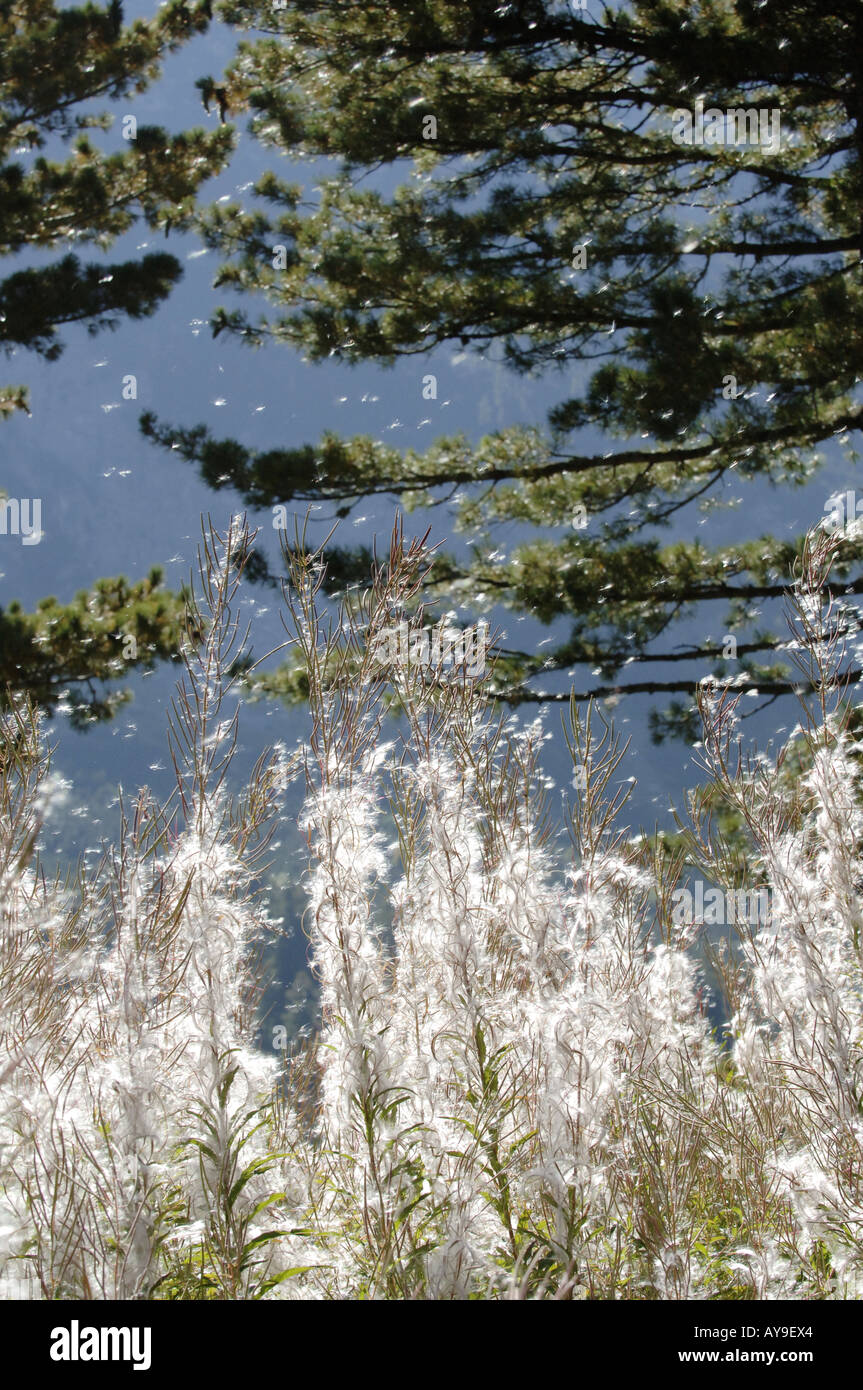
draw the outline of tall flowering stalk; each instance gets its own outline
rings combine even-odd
[[[486,713],[477,675],[411,659],[420,644],[402,643],[382,662],[380,634],[402,623],[424,556],[395,532],[390,557],[340,628],[322,633],[313,610],[321,557],[294,552],[294,589],[305,597],[296,616],[316,720],[314,773],[305,819],[313,851],[309,929],[324,1005],[318,1138],[330,1165],[325,1182],[338,1197],[319,1220],[336,1222],[340,1281],[355,1292],[441,1298],[609,1287],[634,1278],[630,1265],[597,1283],[589,1263],[614,1221],[630,1154],[622,1150],[625,1117],[644,1096],[645,1079],[656,1088],[688,1078],[698,1100],[714,1059],[686,941],[651,946],[647,907],[653,880],[637,852],[612,825],[625,797],[611,783],[622,753],[607,732],[597,739],[593,714],[584,726],[572,712],[572,750],[589,775],[572,819],[573,857],[566,884],[551,853],[537,764],[542,728],[518,729]],[[404,719],[401,741],[381,745],[382,698],[389,683]],[[385,795],[395,832],[388,864],[380,833]]]
[[[777,759],[744,760],[736,745],[736,701],[703,697],[706,762],[714,780],[747,826],[758,864],[770,889],[771,912],[767,924],[744,933],[741,944],[745,985],[732,1021],[733,1059],[751,1111],[772,1139],[765,1159],[773,1187],[788,1206],[785,1239],[772,1249],[770,1263],[777,1288],[793,1291],[811,1276],[823,1291],[846,1287],[859,1297],[863,1230],[863,955],[861,889],[863,882],[863,809],[860,798],[860,742],[852,730],[851,712],[840,675],[848,634],[856,631],[842,604],[828,593],[829,573],[842,538],[815,532],[809,539],[795,584],[791,648],[806,680],[817,692],[814,711],[803,705],[803,720]],[[791,750],[804,768],[792,789],[778,774]]]
[[[726,987],[735,1007],[729,1039],[716,1034],[706,1015],[704,982],[694,950],[699,926],[677,924],[669,904],[682,859],[617,829],[628,791],[617,776],[623,750],[595,711],[571,711],[567,736],[576,772],[569,863],[551,848],[536,760],[542,728],[517,729],[485,712],[477,677],[411,658],[423,645],[404,642],[381,664],[379,633],[403,622],[419,559],[396,532],[390,556],[341,628],[320,636],[312,611],[321,556],[300,564],[294,583],[309,594],[301,618],[319,755],[306,819],[315,852],[310,932],[325,1004],[316,1128],[324,1190],[315,1215],[338,1272],[317,1288],[392,1297],[592,1296],[654,1298],[824,1296],[857,1264],[858,1134],[858,806],[854,765],[837,760],[836,720],[824,704],[812,729],[812,769],[796,784],[776,790],[763,757],[731,769],[727,755],[730,701],[702,698],[706,748],[718,791],[757,829],[755,866],[771,885],[773,918],[728,958]],[[689,853],[714,880],[738,890],[742,860],[695,824]],[[836,642],[810,623],[801,636],[825,692]],[[401,739],[382,746],[380,717],[387,683],[403,716]],[[814,546],[799,588],[811,595],[827,582]],[[380,832],[388,813],[396,830],[387,864]]]
[[[713,790],[691,796],[687,833],[674,848],[621,827],[628,795],[619,740],[596,708],[570,709],[564,731],[575,773],[563,828],[554,827],[540,756],[548,731],[494,714],[482,695],[483,663],[451,661],[426,641],[417,597],[433,552],[395,527],[388,556],[375,562],[368,587],[335,615],[322,613],[323,550],[309,551],[301,532],[290,552],[289,627],[308,672],[311,733],[302,755],[264,754],[240,797],[229,794],[245,640],[234,613],[250,533],[237,521],[222,535],[205,530],[191,644],[169,724],[177,791],[163,807],[145,792],[121,810],[118,842],[68,880],[47,881],[38,864],[40,821],[58,791],[34,712],[13,703],[0,729],[0,1277],[5,1296],[90,1298],[675,1299],[859,1297],[863,1250],[861,1163],[863,1013],[859,740],[838,672],[851,622],[826,592],[838,537],[812,536],[797,581],[793,649],[816,696],[780,755],[744,754],[732,695],[702,687],[703,755]],[[254,946],[271,923],[257,890],[285,785],[304,770],[308,953],[320,990],[320,1029],[277,1065],[254,1048]],[[672,903],[683,872],[695,868],[727,894],[766,884],[771,911],[716,954],[729,1022],[716,1028],[707,1015],[698,922],[679,923]],[[747,839],[728,840],[712,820],[718,796],[734,813]]]
[[[40,797],[47,770],[35,717],[24,708],[7,715],[2,732],[3,1088],[3,1189],[6,1203],[4,1276],[11,1290],[36,1286],[45,1297],[138,1298],[154,1295],[252,1297],[268,1273],[266,1207],[272,1191],[265,1178],[276,1162],[264,1143],[258,1112],[272,1092],[274,1065],[252,1050],[251,948],[267,919],[250,891],[284,774],[276,759],[261,759],[242,802],[235,805],[222,787],[236,736],[236,714],[224,716],[234,685],[227,670],[241,636],[231,611],[249,538],[242,524],[233,524],[224,536],[205,531],[200,575],[202,603],[192,618],[204,641],[185,652],[186,670],[170,720],[178,791],[165,807],[142,792],[130,816],[121,805],[120,838],[92,869],[81,866],[74,884],[49,883],[30,867],[38,834]]]

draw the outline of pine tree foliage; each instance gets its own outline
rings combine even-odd
[[[104,249],[141,219],[153,229],[188,226],[197,187],[223,166],[233,144],[229,133],[194,130],[172,136],[157,126],[136,126],[134,138],[121,139],[116,116],[96,110],[93,103],[142,93],[158,77],[161,59],[209,24],[209,5],[168,4],[153,20],[123,25],[122,5],[61,7],[48,0],[17,0],[0,6],[0,254],[8,256],[26,249],[54,249],[90,242]],[[66,323],[86,323],[93,332],[126,316],[137,318],[153,313],[182,274],[177,258],[161,252],[115,265],[84,263],[70,251],[51,265],[14,272],[0,282],[0,342],[8,352],[24,346],[53,360],[62,350],[57,328]],[[87,132],[113,129],[118,148],[106,153]],[[71,144],[71,151],[60,158],[53,152]]]
[[[48,715],[63,710],[80,729],[95,721],[108,719],[131,698],[129,691],[114,684],[132,669],[152,670],[159,659],[179,660],[183,640],[195,633],[188,610],[188,594],[165,589],[161,570],[154,568],[146,579],[132,583],[122,577],[98,580],[91,590],[81,591],[71,603],[60,603],[54,596],[41,599],[34,612],[26,612],[16,600],[0,611],[0,688],[4,693],[1,704],[12,704],[23,691]]]
[[[447,601],[496,602],[570,624],[570,638],[542,654],[514,651],[500,671],[503,696],[535,700],[543,669],[588,667],[584,694],[631,688],[689,695],[656,721],[658,731],[691,721],[692,663],[775,696],[791,688],[772,621],[757,616],[785,587],[803,538],[757,536],[741,514],[739,543],[709,544],[712,511],[759,479],[783,486],[810,479],[828,440],[847,445],[860,427],[863,21],[858,3],[648,0],[581,8],[547,0],[371,3],[223,3],[221,14],[249,34],[224,80],[231,111],[250,110],[261,141],[292,159],[332,160],[313,193],[269,173],[258,182],[255,208],[219,205],[203,217],[203,235],[224,257],[217,284],[268,298],[273,310],[259,319],[236,309],[218,312],[213,331],[239,333],[248,343],[290,342],[313,360],[394,362],[444,343],[495,355],[520,372],[581,370],[542,428],[532,420],[473,442],[457,436],[405,453],[370,438],[324,437],[318,446],[283,445],[262,451],[147,418],[144,430],[195,462],[212,485],[233,485],[255,507],[326,498],[344,509],[371,493],[398,494],[415,505],[459,496],[461,524],[479,539],[473,560],[438,567],[435,580]],[[676,620],[698,614],[705,638],[681,650],[668,641]],[[704,139],[681,143],[681,112],[694,114],[702,102]],[[537,528],[538,535],[508,548],[498,539],[508,521]],[[859,550],[841,559],[851,587],[860,591]],[[693,534],[669,543],[662,530],[688,516]],[[737,633],[738,661],[723,659],[719,634]],[[373,176],[382,169],[399,180],[395,192],[383,191]],[[657,662],[644,682],[626,665]]]
[[[182,276],[179,260],[164,249],[127,261],[83,260],[76,249],[89,244],[103,251],[139,222],[156,231],[189,228],[198,186],[224,166],[234,143],[228,129],[174,133],[141,124],[123,134],[118,113],[99,109],[100,103],[133,100],[158,78],[162,60],[210,24],[210,3],[192,5],[176,0],[159,8],[154,19],[124,23],[122,4],[64,6],[49,0],[4,0],[0,5],[0,255],[53,252],[53,259],[12,270],[0,280],[0,347],[10,356],[27,349],[54,361],[62,350],[62,326],[82,323],[92,333],[153,314]],[[108,717],[127,696],[104,686],[137,665],[148,670],[156,658],[176,658],[185,623],[185,597],[165,591],[156,572],[144,580],[104,579],[69,604],[46,598],[34,613],[24,613],[15,601],[0,611],[0,699],[25,690],[49,711],[66,702],[80,723]],[[0,388],[0,416],[29,407],[26,386]],[[110,147],[98,134],[110,131]]]

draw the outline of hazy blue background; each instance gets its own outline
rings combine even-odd
[[[28,608],[47,593],[66,599],[104,575],[142,576],[158,562],[173,586],[191,573],[203,512],[222,527],[240,500],[231,492],[214,493],[199,481],[194,468],[147,443],[138,432],[138,416],[147,408],[171,423],[207,423],[215,431],[261,447],[316,441],[325,429],[367,433],[403,447],[427,444],[438,434],[465,431],[471,438],[513,422],[541,423],[548,407],[579,385],[573,370],[534,381],[514,376],[497,363],[447,350],[388,369],[308,365],[290,348],[250,350],[224,338],[213,342],[207,321],[215,306],[232,298],[210,288],[218,258],[203,251],[196,237],[149,237],[139,229],[113,246],[105,260],[122,260],[146,247],[169,250],[185,263],[184,281],[153,319],[90,338],[85,329],[65,329],[66,350],[58,363],[47,364],[24,352],[3,363],[3,380],[30,385],[32,419],[19,415],[2,427],[0,484],[9,496],[42,498],[44,539],[38,546],[23,546],[17,537],[0,537],[0,603],[18,597]],[[142,785],[169,790],[164,716],[177,673],[165,667],[132,681],[134,700],[113,723],[77,734],[61,718],[53,723],[57,770],[73,782],[72,814],[57,822],[45,839],[56,850],[93,848],[115,829],[113,803],[120,783],[127,793]],[[816,482],[804,490],[775,492],[762,484],[739,484],[726,495],[744,500],[740,510],[679,518],[677,535],[708,525],[711,542],[800,529],[820,517],[829,492],[855,484],[837,450]],[[235,35],[218,26],[167,62],[163,79],[148,94],[117,105],[117,121],[103,142],[118,147],[122,114],[177,130],[218,120],[203,113],[194,79],[221,71],[234,49]],[[616,724],[634,742],[624,775],[638,778],[628,815],[633,828],[668,823],[668,805],[699,777],[686,746],[652,747],[647,732],[648,697],[633,697],[616,708]],[[233,200],[274,161],[285,178],[314,185],[315,167],[289,167],[241,129],[237,152],[229,169],[205,188],[203,198]],[[243,711],[239,774],[276,738],[292,743],[306,731],[304,712],[260,703]],[[340,541],[385,539],[392,523],[393,504],[380,500],[357,507],[340,528]],[[249,586],[244,603],[261,653],[281,638],[276,594]],[[297,839],[287,824],[275,865],[283,911],[296,915],[295,885],[301,868]],[[568,789],[570,777],[557,707],[551,709],[548,769],[561,789]],[[763,742],[779,727],[796,723],[792,702],[784,701],[744,726]],[[709,620],[680,626],[666,639],[668,646],[722,636],[721,604]],[[451,517],[442,509],[415,513],[408,523],[421,533],[431,520],[434,540],[453,543]],[[535,623],[503,613],[496,616],[519,646],[551,636]],[[252,517],[271,556],[277,552],[270,512]],[[421,377],[432,370],[438,376],[438,400],[422,400]],[[131,372],[138,380],[138,400],[122,400],[122,378]],[[289,978],[303,958],[299,934],[284,971]],[[506,549],[516,534],[504,527],[495,542]],[[315,513],[322,532],[329,528],[330,510]],[[27,254],[17,264],[40,263],[42,256]],[[81,247],[82,256],[98,260],[98,250]],[[581,670],[575,678],[583,687],[590,674]],[[579,447],[598,442],[585,434]]]

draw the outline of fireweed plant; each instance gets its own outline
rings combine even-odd
[[[322,614],[323,551],[292,546],[287,625],[307,667],[312,732],[304,748],[262,756],[240,798],[228,794],[227,775],[236,744],[244,636],[235,615],[238,585],[254,537],[236,520],[225,534],[205,530],[195,616],[205,640],[188,646],[169,729],[177,786],[168,804],[121,805],[117,844],[65,880],[46,878],[36,844],[53,786],[37,712],[21,701],[4,716],[0,754],[0,909],[2,913],[2,1051],[0,1055],[0,1273],[4,1297],[94,1299],[563,1299],[858,1298],[863,1288],[863,1034],[860,777],[840,671],[849,616],[826,587],[840,538],[813,532],[794,583],[791,652],[802,665],[803,719],[779,757],[743,753],[733,688],[701,687],[702,757],[713,785],[747,828],[747,854],[717,833],[704,792],[689,798],[685,851],[619,828],[628,790],[617,775],[624,750],[596,708],[570,710],[565,737],[578,770],[562,856],[537,758],[547,733],[492,712],[477,676],[413,661],[382,639],[411,613],[433,556],[424,541],[406,542],[399,525],[367,588],[337,617]],[[261,875],[290,781],[304,776],[308,948],[322,996],[318,1033],[279,1056],[255,1050],[255,950],[269,930]],[[771,914],[718,955],[729,1024],[711,1028],[695,946],[700,924],[675,922],[671,898],[686,866],[729,892],[741,889],[741,864],[770,888]],[[776,769],[801,740],[809,759],[789,786]]]

